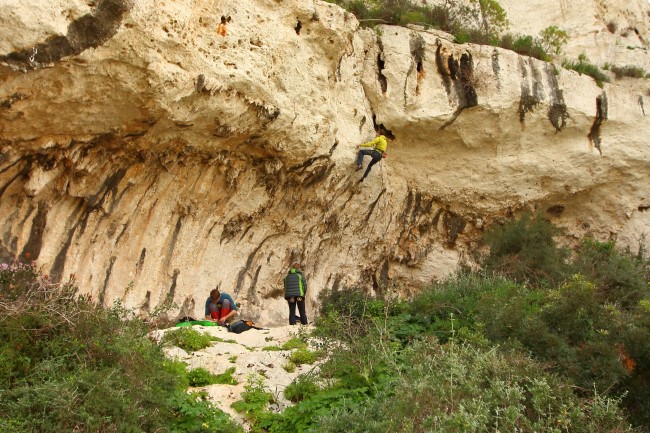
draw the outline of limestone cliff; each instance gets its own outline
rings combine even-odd
[[[405,292],[451,272],[475,250],[482,231],[491,224],[525,209],[541,209],[573,237],[590,236],[637,248],[650,227],[648,125],[642,102],[649,96],[646,81],[597,87],[592,78],[504,50],[486,46],[452,44],[449,34],[381,25],[376,31],[360,29],[356,19],[337,6],[322,1],[274,0],[163,1],[131,0],[58,0],[47,3],[13,0],[0,5],[4,26],[0,39],[0,260],[36,260],[49,274],[66,277],[72,273],[84,289],[106,305],[119,298],[128,306],[150,312],[167,299],[175,302],[181,315],[200,315],[209,290],[216,286],[237,297],[244,316],[269,324],[286,321],[280,286],[290,260],[302,260],[309,283],[308,304],[313,312],[320,289],[351,286],[380,291],[393,286]],[[391,138],[387,159],[375,167],[363,185],[354,169],[355,144],[372,139],[378,127]],[[648,4],[640,0],[628,3],[647,15]],[[638,26],[638,37],[647,42],[649,29]]]

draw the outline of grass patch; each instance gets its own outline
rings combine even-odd
[[[563,62],[562,66],[567,69],[573,70],[577,72],[582,75],[583,74],[587,75],[591,77],[595,80],[597,85],[602,88],[604,82],[610,82],[610,78],[605,74],[595,65],[589,62],[585,54],[583,52],[579,57],[577,62],[567,61]]]
[[[200,332],[188,327],[184,327],[165,333],[162,341],[165,344],[176,346],[188,352],[192,352],[210,347],[213,341],[213,337],[208,334]]]

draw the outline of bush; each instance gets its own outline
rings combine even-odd
[[[483,259],[483,265],[486,270],[495,272],[503,275],[518,282],[527,282],[536,286],[550,286],[563,280],[567,274],[567,265],[568,251],[558,246],[553,237],[562,232],[551,223],[544,219],[540,212],[531,217],[530,213],[523,213],[518,220],[511,220],[501,225],[495,225],[486,232],[483,239],[490,249],[489,254]]]
[[[603,87],[603,82],[611,82],[608,76],[602,72],[600,70],[596,65],[589,63],[588,59],[585,54],[581,54],[578,59],[578,62],[571,62],[567,61],[563,62],[562,66],[567,69],[574,70],[580,74],[584,74],[592,77],[596,82],[599,87]]]
[[[644,258],[642,249],[635,257],[628,252],[624,254],[616,250],[615,242],[608,242],[604,243],[589,239],[584,239],[576,253],[576,257],[572,264],[573,272],[582,274],[596,285],[596,292],[601,302],[615,303],[625,307],[632,307],[637,305],[642,299],[650,297],[650,288],[647,284],[650,266],[650,262]]]
[[[300,338],[294,337],[284,343],[281,348],[283,350],[304,349],[306,349],[308,346],[307,342]]]
[[[316,376],[308,373],[300,376],[285,388],[284,395],[289,401],[296,403],[305,399],[314,394],[320,390]]]
[[[540,32],[539,40],[538,42],[542,50],[546,53],[550,53],[555,55],[559,55],[568,41],[568,34],[556,26],[549,26]]]
[[[203,368],[197,368],[189,371],[187,375],[190,387],[198,387],[216,384],[220,384],[237,385],[238,383],[236,379],[232,375],[235,371],[235,367],[231,367],[223,373],[219,375],[216,375]]]
[[[404,355],[404,365],[409,367],[375,397],[360,404],[353,402],[323,416],[316,431],[334,433],[338,432],[381,433],[392,431],[424,432],[429,431],[560,431],[583,432],[631,431],[616,401],[597,394],[588,400],[582,400],[575,396],[559,377],[545,373],[542,366],[515,352],[502,353],[492,349],[485,350],[467,345],[451,344],[439,345],[432,338],[412,345]]]
[[[264,411],[269,404],[274,401],[273,395],[267,391],[264,387],[262,378],[254,375],[250,375],[241,395],[242,399],[232,403],[231,407],[238,412],[243,414],[250,423],[252,431],[256,431],[256,427],[260,418],[264,417]]]
[[[319,354],[315,352],[309,350],[305,348],[300,348],[302,349],[297,349],[290,354],[289,360],[296,365],[313,364],[318,358]]]
[[[161,347],[148,338],[149,327],[118,303],[108,310],[98,306],[87,296],[80,296],[73,278],[63,283],[53,283],[33,265],[0,266],[0,358],[3,366],[0,370],[0,431],[13,433],[66,431],[85,432],[111,431],[120,432],[158,431],[163,432],[197,432],[217,418],[224,432],[240,431],[225,414],[207,402],[194,399],[185,393],[188,383],[184,364],[166,360]]]
[[[188,327],[184,327],[164,333],[163,343],[173,345],[190,352],[200,350],[211,346],[213,339],[213,337],[205,333],[202,333]]]
[[[625,77],[634,78],[650,78],[648,73],[641,67],[630,65],[621,67],[617,66],[610,66],[611,71],[615,74],[616,79],[620,79]]]

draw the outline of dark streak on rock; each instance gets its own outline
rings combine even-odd
[[[42,245],[42,239],[47,220],[48,207],[45,202],[38,202],[38,209],[36,215],[32,221],[32,224],[28,240],[23,249],[21,255],[26,261],[35,260],[39,257]]]
[[[593,123],[589,133],[588,138],[593,146],[598,150],[602,156],[601,141],[601,129],[602,125],[606,122],[608,114],[608,110],[607,97],[605,91],[601,95],[596,98],[596,116]]]
[[[447,71],[449,69],[445,67],[441,52],[442,48],[442,44],[438,41],[437,43],[436,56],[436,65],[439,73],[443,80],[443,82],[447,95],[450,96],[451,92],[452,81]]]
[[[143,248],[141,252],[140,257],[136,266],[136,274],[139,274],[141,271],[143,267],[145,261],[146,255],[146,248],[147,247]]]
[[[172,279],[172,283],[170,287],[169,291],[165,298],[164,303],[169,304],[173,303],[175,296],[175,292],[177,285],[177,279],[180,273],[180,269],[174,269]]]
[[[72,221],[77,220],[67,232],[68,236],[62,247],[57,254],[50,271],[51,277],[56,280],[61,278],[64,269],[67,253],[76,231],[80,224],[88,218],[89,214],[88,211],[84,213],[83,219],[79,219],[79,214],[83,212],[86,207],[84,201],[80,200],[75,210],[68,218],[68,224]]]
[[[443,217],[443,225],[445,229],[446,237],[446,242],[447,246],[452,247],[454,246],[457,239],[459,233],[463,231],[466,225],[466,221],[461,217],[454,213],[449,211],[445,211]]]
[[[386,93],[388,84],[387,79],[382,72],[385,66],[385,61],[383,57],[383,46],[382,42],[380,38],[377,39],[379,49],[379,53],[377,55],[378,80],[382,91],[382,93]]]
[[[26,176],[30,171],[32,167],[32,162],[31,158],[27,158],[25,164],[13,177],[9,179],[9,181],[0,188],[0,199],[4,193],[9,186],[18,178]],[[18,161],[10,166],[6,169],[8,169],[19,162]]]
[[[259,265],[256,271],[250,286],[248,290],[248,300],[252,300],[257,298],[255,290],[259,277],[262,267],[263,266]]]
[[[365,217],[364,221],[367,223],[368,222],[376,207],[380,199],[384,194],[386,192],[386,188],[384,188],[377,197],[374,202],[370,205],[370,209],[369,210]]]
[[[246,263],[245,267],[239,272],[236,282],[235,289],[235,295],[239,292],[246,276],[250,268],[257,253],[266,242],[270,239],[274,237],[278,236],[278,234],[272,234],[263,239],[257,247],[253,251],[248,257]]]
[[[35,45],[36,53],[35,55],[32,47],[0,57],[0,63],[4,63],[15,69],[32,70],[57,62],[66,57],[77,55],[87,49],[98,47],[106,42],[115,35],[121,23],[124,14],[132,7],[127,0],[100,0],[92,12],[81,17],[71,23],[68,27],[66,35],[53,36],[44,42]],[[33,56],[33,62],[29,59]]]
[[[110,192],[115,198],[117,194],[117,187],[126,173],[126,168],[122,168],[112,174],[106,179],[97,193],[89,197],[85,198],[85,200],[88,206],[87,211],[87,215],[84,219],[80,227],[80,236],[84,233],[89,214],[98,209],[101,209]]]
[[[116,260],[116,256],[111,256],[109,261],[109,265],[107,269],[103,286],[99,294],[98,298],[99,304],[103,306],[105,305],[106,295],[108,284],[112,271],[113,266]]]
[[[563,95],[563,91],[559,86],[556,76],[555,66],[551,64],[547,64],[546,69],[546,74],[550,89],[551,105],[548,112],[548,118],[556,130],[556,133],[562,131],[566,126],[566,121],[569,117]]]

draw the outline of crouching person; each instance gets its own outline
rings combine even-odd
[[[305,306],[305,297],[307,289],[307,283],[301,271],[301,267],[299,263],[294,263],[288,273],[284,280],[285,299],[287,300],[289,308],[289,325],[295,325],[297,320],[296,314],[296,304],[299,311],[299,318],[302,325],[307,325],[308,323]]]
[[[205,308],[205,316],[206,320],[215,321],[222,325],[230,323],[237,313],[237,307],[232,297],[226,293],[222,293],[216,288],[210,292],[210,295],[206,301]]]

